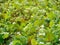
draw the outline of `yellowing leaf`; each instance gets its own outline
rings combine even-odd
[[[54,21],[52,21],[54,20],[50,21],[50,25],[48,26],[52,27],[54,25]]]
[[[34,39],[31,40],[31,45],[37,45],[37,41]]]

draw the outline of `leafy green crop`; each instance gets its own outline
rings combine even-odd
[[[0,0],[0,45],[60,45],[60,0]]]

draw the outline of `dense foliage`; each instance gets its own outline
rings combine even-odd
[[[60,0],[0,0],[0,45],[60,45]]]

